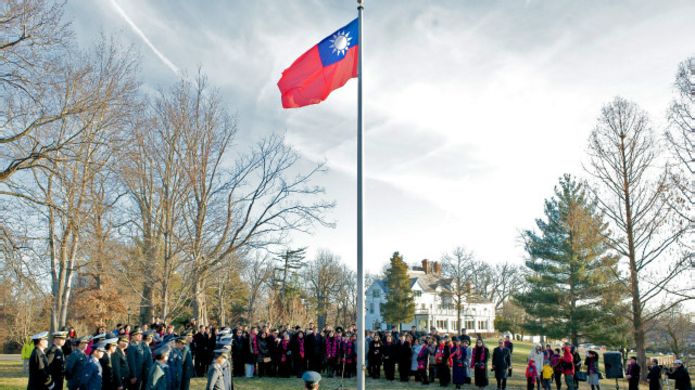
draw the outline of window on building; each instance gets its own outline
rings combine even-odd
[[[375,298],[379,298],[381,296],[380,291],[380,290],[375,288],[372,293],[372,296]]]
[[[483,330],[487,330],[488,326],[487,325],[488,321],[478,321],[478,325],[479,325],[478,329]]]
[[[447,329],[447,325],[445,320],[438,320],[437,319],[436,324],[437,329],[441,329],[442,330]]]
[[[415,297],[421,297],[422,295],[422,291],[418,290],[417,290],[413,291],[414,298]]]
[[[369,304],[369,312],[370,314],[374,314],[374,304],[375,303],[371,302]]]
[[[426,304],[422,303],[421,305],[421,309],[424,310],[426,309]]]
[[[465,325],[466,329],[475,329],[475,322],[472,320],[467,320],[465,321],[466,327]]]

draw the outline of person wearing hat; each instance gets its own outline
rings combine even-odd
[[[45,352],[48,342],[48,332],[42,332],[32,336],[34,347],[29,362],[29,370],[28,389],[52,389],[54,386],[53,380],[50,373],[48,361]]]
[[[228,354],[225,350],[219,349],[214,351],[215,358],[213,364],[209,368],[207,375],[207,383],[205,389],[208,390],[228,390],[223,369],[223,365],[227,362],[228,358]]]
[[[173,347],[169,354],[167,363],[169,367],[169,371],[170,375],[169,378],[171,382],[171,389],[180,389],[182,381],[182,371],[183,363],[182,350],[185,343],[185,337],[177,337],[174,341]]]
[[[105,351],[103,355],[99,360],[100,364],[102,368],[102,388],[105,390],[116,390],[116,386],[114,376],[114,371],[112,362],[112,358],[117,348],[118,338],[111,338],[109,339],[103,340],[103,343]]]
[[[155,351],[154,354],[155,362],[151,367],[147,377],[147,385],[146,390],[171,390],[169,377],[170,375],[170,370],[167,363],[170,352],[170,349],[166,344]]]
[[[130,376],[130,370],[126,356],[126,349],[129,343],[128,336],[122,335],[117,338],[117,347],[115,351],[111,356],[111,361],[113,369],[113,376],[114,384],[117,390],[122,390],[127,388]]]
[[[85,365],[83,374],[81,376],[79,386],[80,390],[102,390],[102,375],[103,373],[100,361],[105,351],[104,344],[105,343],[101,342],[92,349],[90,357]]]
[[[84,336],[77,339],[77,345],[66,360],[65,371],[65,377],[67,380],[68,389],[73,390],[77,389],[79,386],[80,380],[84,370],[85,365],[87,362],[88,358],[84,351],[86,348],[89,341],[88,337]]]
[[[315,390],[319,389],[320,382],[321,376],[318,372],[312,371],[307,371],[302,375],[302,379],[305,384],[305,389],[310,390]]]
[[[225,345],[221,350],[226,354],[226,358],[221,366],[225,385],[225,389],[233,389],[232,370],[230,361],[231,345]]]
[[[692,390],[692,386],[690,377],[688,372],[680,359],[674,361],[672,368],[668,371],[666,373],[669,379],[675,380],[674,388],[677,390]]]
[[[126,350],[126,357],[128,362],[129,372],[127,387],[131,390],[137,390],[141,388],[142,377],[147,374],[144,370],[145,361],[144,360],[144,353],[142,343],[142,332],[138,326],[130,334],[130,342]]]
[[[181,349],[182,359],[182,369],[181,390],[189,390],[191,378],[194,376],[194,368],[191,348],[190,347],[190,342],[191,344],[193,333],[188,329],[183,335],[183,348]]]
[[[143,352],[143,373],[141,379],[141,388],[146,390],[147,386],[148,375],[153,364],[152,350],[150,346],[154,338],[154,331],[147,331],[143,333],[143,339],[141,343]]]
[[[55,385],[55,390],[62,390],[64,382],[64,376],[65,362],[62,347],[66,343],[67,332],[63,331],[59,331],[52,334],[53,339],[51,346],[47,348],[45,352],[49,367],[50,373]]]

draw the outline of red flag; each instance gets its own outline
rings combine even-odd
[[[278,85],[281,92],[283,108],[296,108],[319,103],[327,98],[332,91],[343,86],[351,78],[357,77],[358,53],[358,19],[356,19],[324,39],[301,56],[288,68],[284,71]]]

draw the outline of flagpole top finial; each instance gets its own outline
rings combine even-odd
[[[363,6],[364,4],[364,0],[357,0],[357,2],[359,6]]]

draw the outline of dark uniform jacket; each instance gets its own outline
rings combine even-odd
[[[146,343],[141,343],[143,351],[143,360],[144,358],[143,367],[143,371],[141,385],[142,389],[147,389],[148,375],[154,363],[153,362],[152,351],[150,347]]]
[[[73,390],[77,389],[79,385],[82,372],[86,363],[88,358],[84,352],[76,348],[66,359],[65,372],[65,377],[68,382],[68,389]]]
[[[159,362],[155,362],[151,367],[147,377],[147,386],[144,388],[147,390],[167,390],[169,385],[169,381],[167,377],[167,373],[168,371],[166,365]]]
[[[127,387],[128,379],[130,376],[130,371],[126,357],[124,351],[119,348],[118,347],[111,357],[111,360],[113,371],[114,384],[116,388],[121,387]]]
[[[105,352],[99,362],[102,368],[102,385],[104,390],[116,390],[114,375],[111,356],[106,353]]]
[[[34,348],[29,360],[29,376],[27,390],[38,390],[47,389],[53,385],[53,381],[50,374],[48,361],[46,355],[38,348]]]
[[[102,390],[102,369],[100,364],[95,358],[91,357],[90,358],[85,366],[80,385],[80,389],[89,390]]]
[[[53,380],[55,384],[54,390],[60,390],[63,388],[64,380],[65,362],[64,355],[62,349],[53,344],[47,348],[45,354],[47,358],[49,367],[49,371]]]
[[[182,351],[182,367],[181,390],[188,390],[190,387],[190,383],[191,379],[194,375],[194,369],[193,365],[192,352],[189,346],[185,345]]]
[[[137,343],[131,342],[127,348],[126,353],[127,360],[130,374],[128,378],[128,385],[131,378],[136,378],[138,384],[141,383],[144,375],[148,373],[143,371],[144,365],[144,358],[143,343]]]

